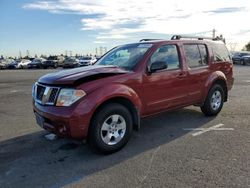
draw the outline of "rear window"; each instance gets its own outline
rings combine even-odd
[[[229,52],[225,46],[224,44],[213,44],[212,46],[214,57],[214,61],[217,62],[231,61],[231,57]]]

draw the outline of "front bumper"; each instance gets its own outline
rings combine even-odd
[[[73,138],[78,139],[86,138],[87,136],[90,119],[91,116],[84,112],[85,111],[80,111],[79,108],[82,109],[79,104],[75,104],[69,107],[44,106],[34,101],[33,102],[33,107],[34,113],[43,118],[43,121],[42,128],[56,134],[60,136]]]

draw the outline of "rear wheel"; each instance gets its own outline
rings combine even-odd
[[[216,84],[212,86],[208,94],[204,104],[201,108],[202,112],[207,116],[213,116],[218,114],[221,110],[223,106],[224,100],[224,95],[225,97],[224,91],[221,85]]]
[[[88,140],[89,145],[94,152],[106,154],[112,153],[117,151],[124,147],[128,141],[131,135],[132,131],[132,118],[129,110],[122,105],[114,103],[110,103],[101,108],[94,117],[92,122],[91,122],[89,135]]]

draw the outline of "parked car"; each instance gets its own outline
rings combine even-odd
[[[244,65],[244,64],[243,60],[244,56],[249,56],[250,54],[250,52],[235,52],[234,54],[233,52],[232,60],[234,64],[240,64]]]
[[[63,65],[63,68],[75,68],[81,66],[79,64],[79,60],[73,57],[66,57]]]
[[[2,61],[3,66],[4,64],[4,68],[9,68],[9,65],[13,63],[14,62],[16,61],[13,59],[5,59],[3,60]]]
[[[6,69],[6,64],[3,59],[2,61],[1,59],[0,64],[0,69]]]
[[[107,154],[117,151],[123,147],[128,141],[131,135],[133,129],[139,130],[140,126],[140,119],[162,112],[180,108],[191,105],[200,106],[202,112],[207,116],[216,116],[221,110],[228,97],[228,92],[232,87],[234,81],[233,74],[233,66],[229,52],[223,42],[210,40],[202,40],[201,37],[190,40],[182,40],[187,37],[178,35],[172,37],[172,40],[142,40],[141,42],[119,46],[113,49],[102,57],[95,65],[91,66],[78,68],[45,75],[40,78],[35,84],[32,91],[33,101],[33,108],[37,122],[41,127],[58,135],[80,139],[86,138],[89,145],[94,151]]]
[[[95,57],[87,56],[83,57],[81,57],[79,58],[79,62],[80,66],[84,66],[93,65],[95,63],[96,59]]]
[[[20,63],[18,64],[17,68],[21,69],[28,68],[28,64],[32,63],[31,62],[31,60],[27,59],[22,59]]]
[[[64,64],[64,60],[65,60],[64,56],[60,55],[58,56],[57,57],[57,62],[59,67],[62,67]]]
[[[59,66],[63,66],[64,62],[64,57],[62,56],[50,56],[46,59],[51,62],[46,62],[50,64],[48,65],[52,65],[53,68],[54,66],[54,68]]]
[[[18,60],[15,60],[11,61],[11,62],[7,64],[7,68],[10,69],[14,69],[18,68],[18,64],[21,62]]]
[[[250,55],[246,55],[242,57],[243,61],[242,59],[243,62],[243,65],[249,65],[250,63]]]
[[[31,63],[28,64],[28,67],[29,69],[34,68],[43,68],[43,62],[46,60],[42,58],[36,58],[32,60]]]
[[[42,62],[42,67],[45,69],[50,67],[55,68],[59,67],[58,66],[58,65],[57,61],[50,60],[46,60]]]

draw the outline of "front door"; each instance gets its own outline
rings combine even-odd
[[[182,105],[186,103],[187,95],[187,89],[188,87],[186,83],[186,78],[187,74],[183,71],[182,64],[179,57],[179,51],[177,45],[170,44],[164,45],[158,48],[153,54],[150,59],[148,63],[148,68],[153,63],[162,62],[164,61],[168,67],[166,69],[157,71],[152,73],[148,73],[144,75],[143,87],[144,95],[143,102],[146,108],[145,115],[159,112],[169,108],[178,106]]]

